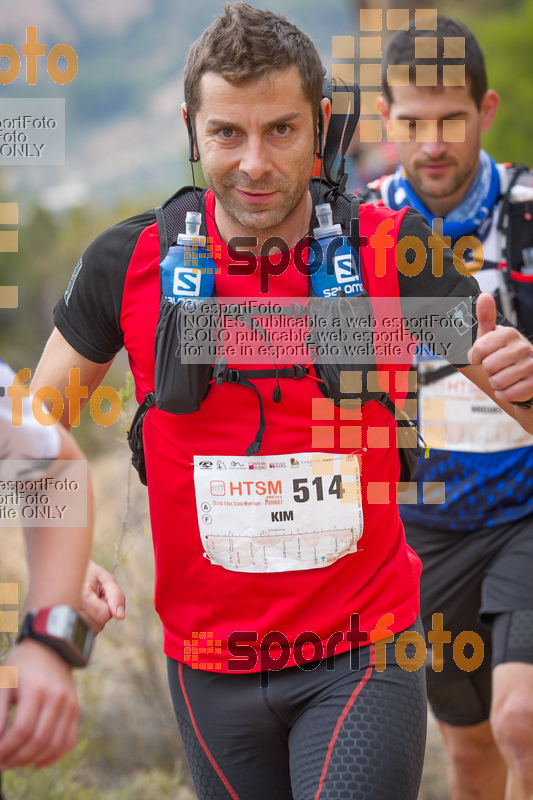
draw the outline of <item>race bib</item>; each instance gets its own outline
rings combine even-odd
[[[533,437],[474,384],[458,371],[431,384],[419,386],[419,428],[426,443],[431,448],[463,452],[489,453],[503,451],[533,445]],[[441,367],[445,363],[441,360],[422,361],[418,366],[419,372],[428,372]]]
[[[260,573],[305,570],[326,567],[342,557],[357,551],[357,542],[363,533],[363,520],[359,461],[356,455],[342,455],[323,453],[300,453],[264,457],[194,456],[194,478],[199,528],[205,555],[212,563],[233,571]]]

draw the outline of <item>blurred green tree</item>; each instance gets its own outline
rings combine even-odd
[[[491,129],[483,137],[483,147],[498,161],[522,162],[533,165],[532,141],[533,137],[533,105],[531,97],[531,84],[533,77],[533,4],[527,0],[514,0],[511,4],[499,5],[498,11],[491,2],[488,16],[469,17],[464,11],[456,15],[474,31],[484,51],[490,87],[499,92],[501,103],[496,119]],[[476,3],[478,12],[481,4]]]

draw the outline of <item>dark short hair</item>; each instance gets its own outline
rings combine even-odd
[[[408,30],[395,32],[388,42],[383,59],[383,89],[389,104],[393,102],[391,90],[387,80],[387,66],[392,65],[409,65],[409,85],[416,85],[416,65],[428,65],[437,63],[437,85],[443,87],[443,65],[465,65],[466,84],[479,110],[483,96],[487,90],[487,77],[483,52],[474,34],[461,22],[445,17],[437,16],[437,30],[415,30],[415,20],[411,21]],[[437,58],[415,58],[415,39],[422,36],[437,37]],[[465,58],[444,58],[444,37],[465,37]]]
[[[205,72],[217,73],[230,83],[237,86],[269,75],[275,71],[287,69],[294,65],[298,68],[305,97],[309,100],[314,114],[317,115],[322,93],[323,71],[319,52],[310,37],[282,16],[269,11],[257,9],[244,2],[236,2],[227,4],[223,12],[202,34],[189,50],[184,75],[184,92],[189,116],[193,123],[201,102],[200,79]]]

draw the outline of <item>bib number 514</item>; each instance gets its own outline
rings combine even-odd
[[[302,503],[307,502],[311,497],[311,491],[308,485],[308,478],[293,479],[293,497],[295,502]],[[327,494],[335,496],[340,499],[342,495],[341,476],[335,474],[327,490]],[[324,501],[324,486],[322,477],[318,476],[311,481],[311,486],[313,486],[317,501]]]

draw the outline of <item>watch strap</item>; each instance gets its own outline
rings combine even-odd
[[[32,611],[27,613],[24,618],[16,640],[18,643],[25,638],[33,638],[32,625],[33,620],[36,612]]]
[[[511,403],[512,404],[516,406],[521,408],[528,409],[533,408],[533,397],[526,401],[510,401]]]
[[[41,609],[28,612],[25,616],[17,638],[17,644],[25,638],[28,638],[46,645],[55,652],[71,667],[85,667],[88,662],[94,638],[92,631],[74,610],[73,611],[78,619],[78,623],[83,625],[86,630],[86,640],[83,653],[66,640],[61,638],[36,631],[33,624],[36,617],[44,612],[51,610],[49,609]]]

